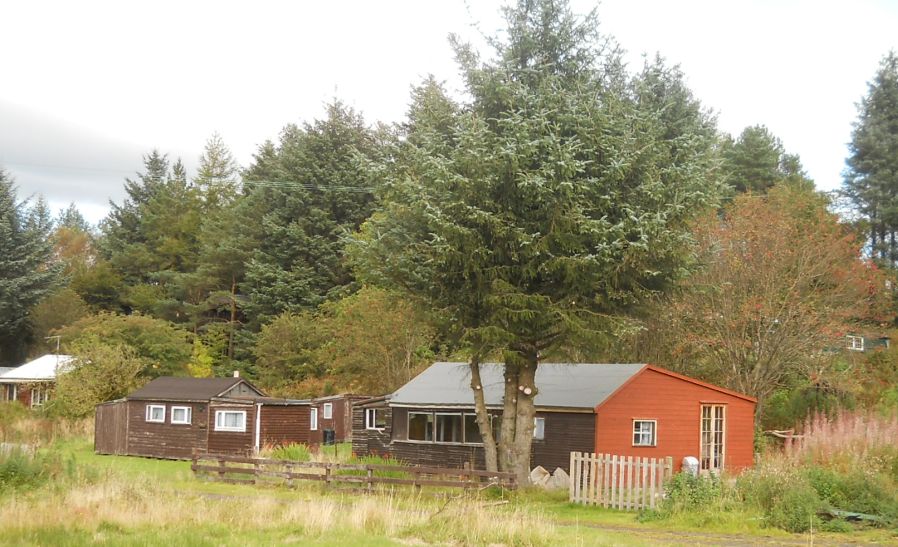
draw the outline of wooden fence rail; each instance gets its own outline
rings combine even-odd
[[[570,458],[570,471],[569,498],[571,502],[598,505],[617,509],[634,510],[645,508],[655,508],[664,493],[664,486],[674,472],[672,458],[647,458],[590,453],[572,452]]]
[[[471,488],[480,488],[493,485],[513,490],[516,486],[514,473],[496,472],[468,469],[370,464],[343,464],[324,462],[305,462],[224,455],[193,453],[191,469],[195,475],[222,482],[256,484],[263,482],[283,482],[292,488],[295,480],[322,481],[326,486],[335,483],[352,483],[365,486],[370,492],[375,484],[410,485],[418,489],[424,486]]]

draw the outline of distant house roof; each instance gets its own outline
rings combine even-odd
[[[7,372],[11,371],[12,370],[17,367],[0,367],[0,376],[1,376]]]
[[[218,397],[224,396],[236,386],[241,383],[245,384],[261,397],[265,395],[244,379],[231,377],[219,378],[165,377],[160,377],[151,381],[143,387],[128,395],[127,399],[155,399],[203,401]]]
[[[642,364],[580,364],[542,363],[537,367],[536,382],[538,392],[534,402],[537,407],[577,408],[594,409],[626,382],[648,365]],[[436,362],[396,392],[390,399],[390,405],[469,406],[474,404],[473,395],[470,385],[470,370],[467,363],[449,362]],[[486,405],[491,406],[501,406],[504,390],[503,364],[483,363],[480,367]]]
[[[69,368],[74,358],[68,355],[47,354],[38,358],[0,374],[0,382],[15,383],[55,380],[58,372],[62,372]]]

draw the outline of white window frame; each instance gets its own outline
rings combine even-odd
[[[377,415],[378,411],[384,412],[384,409],[380,408],[369,408],[365,410],[365,429],[368,430],[383,431],[386,427],[377,427]]]
[[[145,421],[151,423],[165,423],[166,405],[152,404],[147,404],[145,412]],[[162,408],[162,415],[161,419],[156,419],[152,418],[153,410]]]
[[[190,425],[192,422],[192,407],[188,406],[172,406],[170,410],[170,423],[177,425]],[[185,410],[185,420],[175,420],[175,413],[179,410]]]
[[[637,447],[656,447],[658,443],[658,431],[657,420],[653,419],[633,419],[631,438],[632,446]],[[650,433],[650,442],[646,443],[641,441],[637,443],[636,439],[637,433],[642,438],[646,433]],[[637,424],[643,424],[648,423],[652,424],[650,432],[647,432],[641,429],[637,430]]]
[[[324,403],[322,409],[322,418],[328,420],[333,418],[333,403]]]
[[[318,408],[310,408],[310,430],[317,431],[318,429]]]
[[[40,407],[49,400],[49,390],[48,386],[39,386],[31,388],[31,402],[30,404],[31,408]]]
[[[247,414],[245,410],[216,410],[215,415],[215,431],[232,432],[245,432],[246,428]],[[237,414],[242,416],[242,426],[229,426],[223,425],[225,414]]]
[[[864,340],[864,336],[852,335],[847,335],[847,349],[854,351],[864,351],[865,347]]]
[[[545,440],[545,417],[534,417],[534,427],[533,440]]]

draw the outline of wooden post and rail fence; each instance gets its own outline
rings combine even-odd
[[[569,498],[571,502],[617,509],[632,510],[647,508],[655,508],[663,496],[665,483],[673,476],[673,461],[671,457],[661,458],[648,458],[603,454],[572,452],[570,456],[570,469]]]
[[[339,483],[354,484],[371,492],[376,484],[409,485],[418,490],[423,486],[452,487],[470,489],[494,486],[510,489],[516,488],[514,473],[484,471],[469,469],[373,464],[345,464],[325,462],[306,462],[202,453],[194,452],[191,468],[195,475],[219,482],[252,484],[267,483],[283,483],[291,487],[298,481],[318,481],[328,485]]]

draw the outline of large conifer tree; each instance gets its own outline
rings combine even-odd
[[[52,291],[57,280],[59,268],[50,264],[52,248],[50,236],[52,224],[46,203],[40,200],[31,209],[26,202],[17,202],[16,187],[4,170],[0,169],[0,365],[21,365],[29,336],[28,315],[30,309]]]
[[[528,476],[533,425],[536,370],[540,361],[593,339],[611,336],[620,325],[619,314],[675,277],[683,263],[687,220],[717,199],[719,187],[713,178],[715,126],[683,84],[681,74],[658,59],[633,78],[627,77],[614,42],[598,34],[595,14],[579,19],[561,0],[521,0],[506,12],[507,40],[494,40],[496,58],[483,64],[469,46],[455,44],[471,100],[469,104],[454,104],[431,80],[415,92],[406,136],[380,174],[385,183],[385,209],[367,222],[352,253],[361,273],[373,280],[399,287],[442,315],[471,353],[472,387],[489,467],[515,471],[523,481]],[[505,389],[501,433],[497,444],[491,433],[479,379],[479,360],[498,356],[504,361]]]
[[[898,58],[893,51],[883,58],[873,81],[868,84],[868,93],[858,105],[859,114],[854,126],[850,147],[851,155],[847,160],[844,187],[847,194],[858,211],[866,221],[871,253],[874,258],[883,265],[894,268],[898,262],[898,242],[895,235],[898,230]]]

